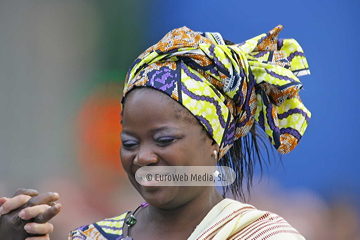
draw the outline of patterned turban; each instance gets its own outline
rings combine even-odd
[[[282,154],[290,152],[298,143],[305,131],[311,114],[302,103],[298,94],[302,86],[298,76],[309,74],[308,64],[301,46],[293,39],[277,39],[277,35],[283,29],[281,24],[269,32],[265,33],[239,44],[226,45],[220,33],[196,32],[186,27],[175,29],[167,34],[156,44],[149,48],[138,57],[128,71],[123,96],[123,103],[127,93],[135,87],[149,87],[162,91],[182,105],[194,115],[212,137],[220,145],[220,158],[232,147],[235,140],[246,135],[256,121],[265,132],[273,146]]]

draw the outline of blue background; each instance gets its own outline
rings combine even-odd
[[[279,38],[294,38],[300,43],[304,50],[310,66],[311,75],[300,78],[305,88],[301,91],[301,97],[306,106],[312,113],[312,117],[305,135],[293,152],[282,157],[283,166],[278,162],[263,172],[279,180],[286,187],[308,187],[327,197],[342,193],[352,195],[358,199],[360,193],[360,164],[359,160],[360,150],[359,138],[360,128],[358,123],[360,102],[359,95],[360,80],[357,71],[360,67],[359,54],[359,27],[360,19],[359,15],[360,5],[359,1],[288,1],[283,3],[271,1],[191,1],[175,1],[152,1],[147,31],[149,38],[144,40],[148,45],[156,42],[171,29],[186,26],[193,30],[200,31],[220,32],[224,38],[238,43],[268,31],[279,24],[284,25],[284,30],[280,33]]]

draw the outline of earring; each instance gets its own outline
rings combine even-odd
[[[213,151],[215,159],[217,162],[218,160],[217,151],[215,150]]]

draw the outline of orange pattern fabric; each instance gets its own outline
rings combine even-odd
[[[178,102],[190,111],[199,121],[219,145],[221,158],[229,150],[237,139],[246,135],[256,121],[268,136],[270,141],[279,152],[284,154],[290,152],[298,143],[304,133],[311,115],[301,101],[298,93],[302,86],[298,76],[309,74],[308,64],[301,46],[293,39],[278,39],[278,34],[283,29],[280,25],[269,32],[265,33],[239,44],[227,45],[219,33],[203,33],[193,31],[186,27],[175,29],[167,34],[156,44],[144,51],[135,61],[128,72],[123,97],[135,87],[151,87],[163,92]]]

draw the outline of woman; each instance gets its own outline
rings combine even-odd
[[[298,92],[302,86],[297,77],[309,73],[307,63],[300,45],[294,40],[277,40],[277,36],[283,26],[279,26],[266,34],[260,35],[241,44],[234,44],[224,40],[219,33],[203,33],[195,32],[185,27],[171,31],[158,43],[148,49],[136,59],[128,73],[123,96],[121,161],[130,181],[146,202],[133,212],[126,212],[118,216],[78,228],[69,234],[69,239],[280,239],[305,239],[283,219],[275,214],[258,210],[252,206],[225,198],[212,186],[174,186],[170,187],[152,186],[143,186],[136,181],[135,176],[136,171],[145,166],[213,166],[218,165],[232,167],[236,172],[236,183],[224,188],[225,192],[229,191],[235,196],[243,196],[242,185],[246,173],[250,187],[253,167],[256,162],[262,163],[259,145],[263,142],[255,129],[256,124],[263,129],[273,146],[281,153],[288,153],[296,146],[306,128],[311,113],[301,103]]]

